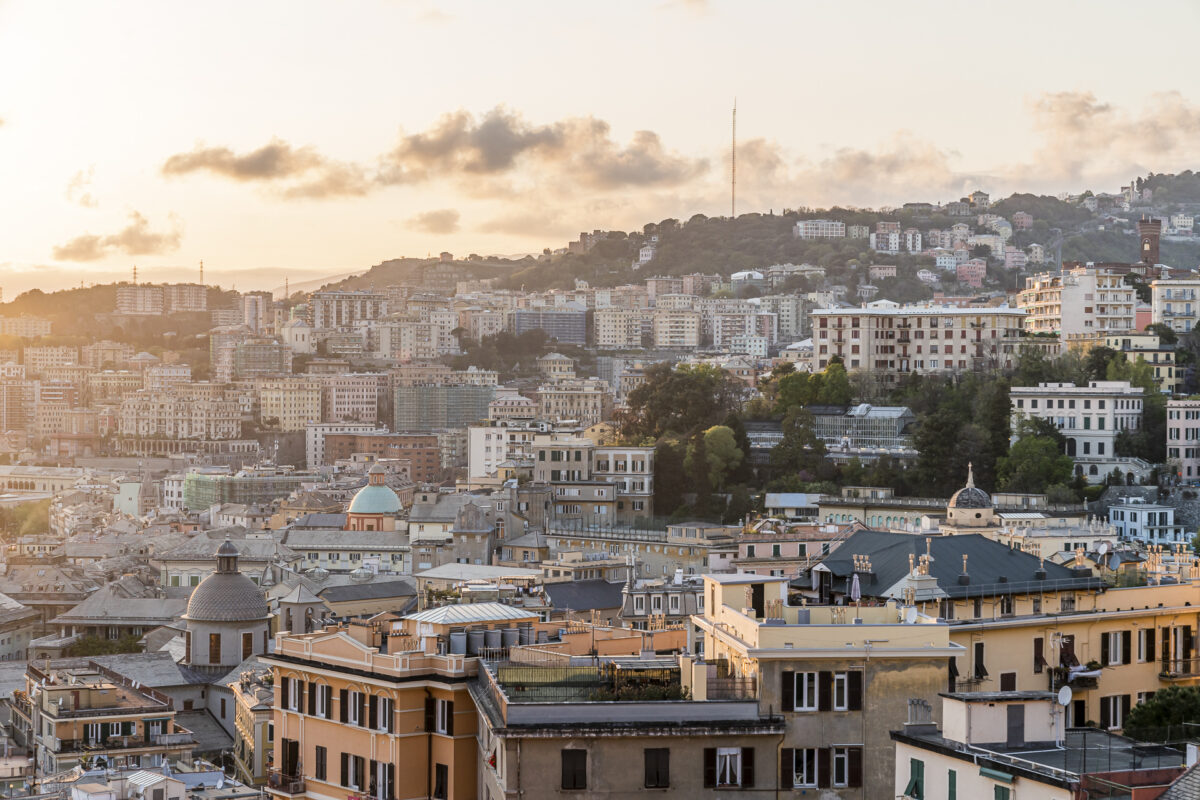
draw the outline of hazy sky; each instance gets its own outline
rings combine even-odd
[[[1200,100],[1190,88],[1200,10],[1195,3],[916,2],[475,2],[57,2],[0,0],[0,284],[8,300],[19,290],[125,277],[135,262],[142,277],[193,277],[202,258],[210,278],[248,288],[355,271],[387,258],[435,252],[523,253],[562,245],[586,228],[632,228],[667,217],[728,213],[729,106],[738,97],[739,210],[952,199],[978,186],[994,192],[1112,189],[1133,174],[1195,167],[1200,143]]]

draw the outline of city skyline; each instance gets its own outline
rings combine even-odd
[[[736,95],[739,109],[738,210],[748,212],[833,204],[878,206],[910,200],[947,201],[980,187],[998,196],[1014,191],[1114,190],[1132,175],[1186,169],[1200,134],[1200,106],[1173,85],[1148,82],[1125,58],[1095,59],[1128,48],[1127,8],[1095,4],[1087,20],[1066,8],[1010,3],[1004,16],[940,3],[911,18],[847,16],[834,4],[736,6],[718,2],[621,3],[596,16],[578,7],[530,3],[504,7],[406,2],[216,6],[215,13],[191,19],[182,4],[128,3],[113,7],[0,2],[0,66],[22,77],[0,100],[0,215],[6,227],[0,261],[7,298],[34,286],[46,289],[127,278],[134,263],[148,279],[195,279],[202,259],[210,281],[256,290],[362,271],[385,258],[455,253],[520,254],[560,246],[586,228],[632,229],[661,218],[728,214],[729,111]],[[1145,17],[1181,22],[1155,26],[1157,75],[1182,74],[1188,66],[1186,36],[1195,8],[1162,2]],[[1004,41],[1037,58],[999,59]],[[969,30],[982,30],[976,50],[963,47]]]

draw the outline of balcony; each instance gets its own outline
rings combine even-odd
[[[302,776],[291,776],[285,775],[278,771],[271,771],[268,775],[267,787],[269,791],[281,794],[292,795],[299,795],[304,794],[306,790],[305,781]]]
[[[1161,662],[1160,680],[1171,681],[1185,681],[1200,678],[1200,658],[1178,659],[1174,658]]]

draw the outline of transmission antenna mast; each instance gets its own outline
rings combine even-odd
[[[736,99],[735,97],[732,113],[731,165],[731,218],[736,218]]]

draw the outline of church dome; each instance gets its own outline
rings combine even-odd
[[[262,620],[270,616],[266,600],[260,588],[237,569],[238,550],[230,540],[226,539],[216,552],[218,563],[217,571],[205,578],[191,593],[184,618],[190,621],[223,622],[245,622]]]
[[[368,470],[368,484],[358,491],[354,496],[348,508],[348,514],[395,514],[403,510],[399,495],[384,483],[386,472],[381,466],[377,465]]]
[[[967,482],[965,487],[957,491],[950,500],[948,508],[953,509],[979,509],[992,508],[993,504],[989,495],[984,491],[976,487],[973,480],[973,467],[969,465]]]

